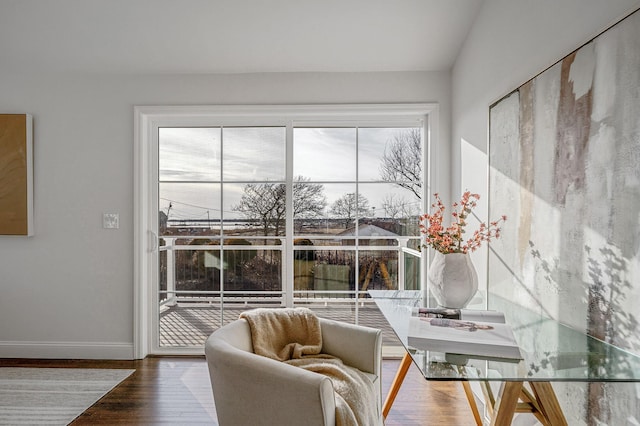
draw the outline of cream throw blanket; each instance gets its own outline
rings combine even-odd
[[[239,317],[246,319],[250,327],[254,353],[309,370],[329,377],[336,393],[336,425],[341,426],[366,426],[379,424],[376,410],[374,384],[361,371],[343,364],[340,359],[321,353],[322,339],[320,321],[312,311],[306,308],[291,308],[275,309],[260,308],[244,312]]]

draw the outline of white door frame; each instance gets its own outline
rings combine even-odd
[[[157,208],[158,156],[157,147],[159,127],[202,126],[216,126],[222,124],[290,125],[291,121],[352,121],[391,120],[417,118],[421,120],[425,137],[425,146],[423,162],[426,175],[423,190],[423,209],[427,208],[429,189],[439,185],[439,153],[447,154],[448,148],[439,138],[439,106],[435,103],[417,103],[413,104],[321,105],[199,106],[134,106],[134,292],[133,296],[134,320],[134,359],[141,359],[152,353],[158,353],[157,340],[153,335],[156,331],[149,328],[159,311],[154,295],[154,287],[157,283],[158,265],[158,237],[155,233],[158,228],[158,213]],[[426,257],[422,257],[422,277],[426,272]],[[202,353],[202,349],[194,349],[183,353]]]

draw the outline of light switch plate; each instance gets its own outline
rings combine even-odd
[[[106,229],[118,229],[119,227],[119,214],[117,213],[103,213],[103,228]]]

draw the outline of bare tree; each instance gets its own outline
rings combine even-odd
[[[286,184],[266,183],[262,184],[246,184],[240,203],[232,209],[243,213],[247,218],[259,221],[265,236],[269,234],[271,228],[276,236],[280,235],[286,216]],[[323,193],[324,189],[323,185],[310,183],[303,177],[297,177],[293,187],[294,217],[315,217],[320,215],[326,205],[326,199]]]
[[[293,207],[294,224],[301,232],[305,224],[305,219],[316,218],[321,217],[327,204],[326,198],[324,195],[324,186],[319,184],[313,184],[309,183],[309,179],[298,175],[293,186]]]
[[[298,175],[293,186],[293,212],[295,218],[309,218],[320,217],[327,204],[326,198],[324,195],[324,186],[320,184],[313,184],[309,183],[309,179]]]
[[[420,129],[414,128],[398,132],[392,139],[387,142],[380,167],[380,175],[382,180],[394,183],[411,191],[418,199],[422,199],[422,139]]]
[[[398,196],[395,194],[386,194],[382,201],[382,208],[384,211],[386,216],[393,219],[405,218],[418,215],[420,210],[419,205],[414,201],[408,200],[404,197]]]
[[[397,219],[397,218],[401,217],[402,209],[402,205],[396,199],[395,194],[390,194],[392,195],[387,194],[382,201],[382,208],[386,217],[393,219]]]
[[[284,195],[279,195],[278,186],[285,186],[281,184],[272,184],[266,183],[264,184],[248,184],[244,186],[244,193],[239,204],[233,207],[234,210],[241,212],[248,218],[259,221],[265,236],[269,234],[269,229],[277,216],[276,211],[280,202],[284,205]],[[276,236],[280,233],[276,222]]]
[[[357,216],[364,217],[370,212],[369,202],[361,193],[356,197],[356,193],[347,193],[332,204],[331,209],[331,213],[344,221],[346,230]]]

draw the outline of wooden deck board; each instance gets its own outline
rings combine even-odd
[[[201,347],[210,334],[221,325],[237,319],[241,312],[252,308],[259,307],[259,305],[243,305],[239,307],[226,308],[222,311],[218,304],[180,304],[164,309],[160,316],[160,343],[162,347]],[[383,346],[402,346],[379,309],[373,303],[369,303],[358,307],[358,324],[383,329]],[[324,318],[353,323],[357,322],[354,303],[348,304],[324,306],[320,304],[308,306],[319,316]]]

